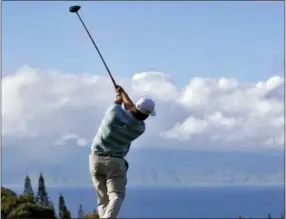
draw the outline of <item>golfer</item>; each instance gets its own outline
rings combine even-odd
[[[150,115],[155,116],[155,104],[153,100],[143,97],[134,105],[130,98],[121,86],[116,86],[116,92],[117,94],[115,103],[110,106],[106,112],[91,146],[91,152],[89,156],[89,166],[93,184],[96,190],[98,200],[97,205],[98,213],[100,218],[115,218],[119,215],[120,208],[125,197],[127,178],[128,163],[124,158],[128,152],[132,141],[133,141],[143,134],[145,130],[145,125],[144,120],[148,118]]]

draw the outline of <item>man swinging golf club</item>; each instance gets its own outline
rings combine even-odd
[[[89,159],[89,165],[93,183],[96,189],[98,201],[97,205],[98,213],[100,218],[116,218],[119,212],[121,206],[124,199],[127,181],[127,175],[128,163],[124,158],[128,152],[132,141],[133,141],[145,132],[145,125],[144,120],[148,118],[150,115],[155,116],[155,104],[153,100],[143,97],[134,105],[122,87],[116,86],[117,97],[114,103],[107,110],[92,144]]]
[[[128,163],[124,158],[128,152],[132,141],[133,141],[145,132],[145,125],[144,120],[148,118],[150,115],[155,116],[155,105],[154,101],[148,98],[142,98],[134,105],[133,103],[121,86],[116,85],[115,81],[99,49],[79,14],[80,6],[74,5],[69,8],[69,12],[76,14],[83,26],[105,67],[116,90],[117,95],[116,100],[107,110],[91,146],[91,152],[89,156],[89,167],[93,183],[97,193],[98,203],[98,213],[100,218],[116,218],[118,214],[123,201],[125,197],[125,193],[127,181],[127,175]]]

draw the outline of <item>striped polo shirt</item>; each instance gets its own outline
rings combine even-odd
[[[144,121],[137,120],[130,112],[126,110],[119,104],[114,104],[110,106],[106,112],[104,117],[100,125],[96,135],[93,140],[91,148],[92,151],[100,152],[118,156],[126,156],[129,150],[132,141],[136,139],[145,132],[145,125]]]

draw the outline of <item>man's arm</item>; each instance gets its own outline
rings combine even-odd
[[[122,101],[124,104],[125,109],[129,110],[133,108],[134,107],[134,103],[132,101],[129,97],[128,95],[121,86],[117,86],[116,91],[118,94],[119,95],[121,96],[122,100]]]
[[[115,104],[117,104],[121,105],[123,103],[123,99],[121,95],[117,94],[116,97]]]

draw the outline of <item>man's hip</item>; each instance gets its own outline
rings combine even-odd
[[[101,152],[93,151],[90,153],[98,156],[101,157],[106,157],[119,158],[124,159],[124,157],[120,155],[105,153],[107,152]]]
[[[128,162],[122,156],[112,155],[104,153],[95,152],[91,152],[89,156],[89,165],[91,173],[94,173],[99,172],[97,173],[102,174],[106,175],[106,177],[110,176],[111,177],[115,177],[111,175],[116,174],[116,175],[121,174],[126,174],[127,170],[128,170],[129,166]]]

